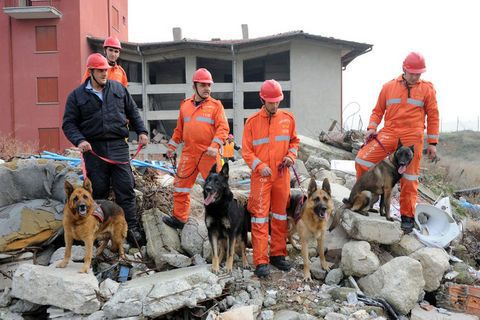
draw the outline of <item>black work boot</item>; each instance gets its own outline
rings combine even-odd
[[[164,223],[172,228],[177,229],[183,229],[183,228],[185,224],[186,223],[182,222],[175,217],[173,216],[164,216],[163,215],[162,220]]]
[[[284,271],[289,271],[291,267],[290,263],[285,259],[285,256],[271,256],[270,259],[270,264],[271,264],[277,268]]]
[[[136,248],[137,247],[145,246],[146,242],[145,236],[138,226],[133,226],[128,228],[127,237],[127,242],[132,246]]]
[[[401,216],[401,229],[405,232],[403,233],[407,234],[411,233],[414,227],[414,218],[405,216]]]
[[[261,264],[257,265],[255,270],[254,273],[257,277],[262,278],[264,278],[268,276],[270,272],[269,269],[269,265],[267,264]]]

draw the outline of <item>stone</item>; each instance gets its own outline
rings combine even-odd
[[[368,296],[384,298],[388,302],[397,310],[403,314],[408,314],[415,305],[417,301],[422,294],[425,283],[422,266],[420,262],[409,257],[404,256],[395,258],[383,265],[375,272],[358,280],[358,285]]]
[[[341,265],[343,272],[346,276],[354,275],[352,276],[361,277],[372,273],[378,269],[380,265],[379,259],[371,250],[370,244],[365,241],[351,241],[344,245],[342,252]]]
[[[423,271],[423,275],[425,282],[424,291],[431,292],[439,288],[442,279],[444,274],[450,267],[449,260],[449,256],[443,248],[427,248],[429,247],[420,249],[409,255],[409,257],[419,261],[422,265]]]

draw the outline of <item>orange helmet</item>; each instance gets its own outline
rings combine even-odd
[[[104,48],[109,47],[120,49],[122,49],[120,41],[116,37],[112,36],[106,38],[103,45]]]
[[[417,74],[424,73],[426,70],[425,60],[422,54],[421,54],[417,52],[412,52],[407,55],[407,56],[403,62],[403,67],[406,71],[410,73]]]
[[[211,73],[206,69],[204,68],[198,68],[193,75],[192,80],[194,82],[213,84],[213,81]]]
[[[277,102],[282,101],[284,97],[281,86],[278,82],[272,79],[273,80],[266,80],[262,85],[260,91],[260,96],[264,101],[269,102]]]
[[[87,59],[87,68],[90,69],[108,69],[111,67],[108,63],[107,59],[102,55],[99,53],[92,53]]]

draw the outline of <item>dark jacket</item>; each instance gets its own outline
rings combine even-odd
[[[147,134],[143,121],[141,118],[136,105],[127,89],[118,82],[109,80],[103,90],[103,102],[93,93],[85,89],[88,80],[69,94],[67,100],[63,120],[62,128],[67,139],[76,146],[83,141],[88,141],[122,139],[127,138],[129,133],[129,127],[139,134],[143,133]]]

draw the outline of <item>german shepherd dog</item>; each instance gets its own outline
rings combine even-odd
[[[126,237],[128,228],[124,215],[123,209],[114,202],[105,200],[99,200],[95,202],[92,196],[92,188],[91,181],[86,177],[82,187],[75,187],[66,180],[64,185],[67,197],[66,203],[64,209],[64,214],[63,221],[65,244],[66,245],[64,259],[56,266],[60,268],[64,268],[68,265],[71,255],[71,251],[73,240],[80,240],[84,242],[86,249],[84,263],[79,272],[83,273],[87,273],[91,265],[94,241],[97,239],[101,242],[96,254],[101,255],[109,240],[112,239],[112,251],[118,251],[120,258],[126,258],[122,244]]]
[[[334,210],[334,203],[331,194],[331,189],[329,181],[327,178],[324,179],[321,190],[317,188],[317,184],[314,177],[312,177],[308,189],[308,194],[306,198],[300,193],[292,193],[290,200],[290,206],[287,212],[289,220],[289,232],[288,239],[297,249],[298,247],[293,240],[293,235],[296,231],[299,235],[301,244],[301,249],[304,265],[304,280],[311,281],[310,264],[308,249],[308,242],[311,237],[317,240],[317,250],[319,254],[321,266],[325,271],[329,271],[330,269],[325,258],[324,249],[324,240],[329,218],[332,214]],[[300,201],[303,201],[303,205],[299,208]]]
[[[231,272],[233,268],[233,262],[236,244],[238,241],[242,251],[242,262],[245,269],[248,265],[246,256],[247,234],[250,221],[248,213],[246,209],[246,200],[244,203],[234,198],[233,194],[229,187],[228,181],[229,175],[229,166],[227,161],[218,174],[216,171],[216,164],[213,165],[205,182],[203,190],[205,213],[205,221],[212,250],[212,271],[218,274],[220,267],[220,263],[223,258],[224,249],[226,246],[226,271]]]
[[[375,211],[371,209],[380,196],[380,215],[386,216],[387,220],[392,221],[393,219],[390,214],[390,207],[392,190],[395,185],[400,179],[408,166],[413,159],[414,155],[414,146],[404,147],[399,139],[398,147],[395,152],[371,168],[366,172],[361,177],[355,184],[352,189],[348,199],[343,199],[344,207],[352,210],[367,216],[369,215],[368,211]],[[336,217],[331,229],[335,227],[337,219]]]

